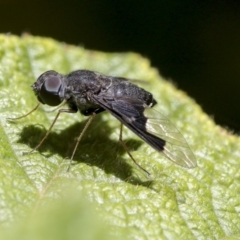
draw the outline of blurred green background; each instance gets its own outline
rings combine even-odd
[[[140,53],[151,60],[153,66],[157,67],[163,76],[171,80],[180,88],[185,91],[200,104],[207,113],[214,118],[217,123],[230,128],[240,134],[240,99],[239,95],[240,87],[240,1],[224,0],[214,1],[162,0],[144,1],[122,0],[64,0],[53,1],[49,0],[34,1],[26,0],[17,1],[13,0],[0,0],[0,33],[21,34],[27,32],[34,35],[47,36],[70,44],[81,45],[89,49],[112,52],[133,51]]]

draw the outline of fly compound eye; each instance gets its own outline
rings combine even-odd
[[[56,106],[60,104],[62,102],[59,95],[60,89],[61,91],[62,82],[59,76],[50,76],[46,78],[42,85],[39,93],[39,97],[43,103],[44,103],[51,106]]]

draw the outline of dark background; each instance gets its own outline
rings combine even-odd
[[[132,0],[80,0],[76,1],[70,0],[47,1],[13,0],[0,0],[0,32],[4,33],[9,32],[19,35],[26,32],[36,35],[51,37],[64,42],[77,45],[82,45],[87,48],[110,52],[135,51],[150,59],[153,66],[157,67],[162,75],[176,83],[178,87],[185,91],[200,104],[207,113],[214,118],[217,123],[228,127],[240,134],[240,100],[239,96],[240,86],[240,1],[226,0],[211,1],[171,0],[136,1]]]

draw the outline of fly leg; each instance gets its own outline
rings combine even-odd
[[[88,120],[85,126],[79,136],[75,145],[75,147],[71,156],[69,164],[67,169],[67,173],[70,169],[70,167],[72,163],[72,160],[74,156],[80,141],[82,138],[87,129],[93,120],[96,115],[96,113],[93,113],[89,119]]]
[[[125,150],[134,163],[142,170],[150,176],[150,173],[146,170],[140,165],[138,164],[131,154],[126,145],[122,139],[122,134],[123,124],[121,123],[120,127],[120,131],[119,140]]]
[[[33,152],[39,148],[48,136],[50,132],[57,120],[60,114],[64,112],[67,113],[76,113],[76,110],[70,109],[60,109],[54,119],[51,125],[45,135],[42,139],[37,146],[36,146],[30,151],[22,153],[25,154],[29,154]]]

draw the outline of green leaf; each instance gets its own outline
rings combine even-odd
[[[1,231],[0,234],[1,239],[14,239],[35,240],[50,239],[48,240],[56,239],[65,240],[69,239],[73,240],[82,239],[88,240],[93,239],[112,239],[108,231],[108,229],[96,214],[94,210],[96,206],[87,202],[83,194],[81,194],[72,188],[70,189],[64,189],[65,192],[63,197],[56,199],[48,199],[41,207],[42,202],[37,202],[34,209],[32,209],[22,222],[17,222],[9,227]],[[116,239],[115,235],[113,239]]]
[[[2,239],[93,239],[112,239],[109,235],[123,239],[237,239],[240,233],[240,138],[213,124],[213,120],[203,113],[200,107],[184,93],[178,90],[170,83],[161,78],[157,70],[151,67],[149,61],[134,53],[103,53],[69,45],[49,39],[29,36],[17,37],[9,35],[0,35],[0,116],[1,121],[0,134],[0,220]],[[185,137],[197,158],[198,167],[190,170],[177,166],[143,142],[129,130],[124,129],[123,137],[132,154],[139,164],[152,174],[150,179],[134,164],[118,142],[120,123],[108,113],[103,113],[96,117],[84,136],[76,153],[70,172],[66,172],[69,162],[66,158],[71,155],[75,141],[86,123],[86,118],[78,114],[62,114],[55,125],[49,136],[39,150],[29,155],[23,155],[23,151],[29,151],[37,145],[46,132],[54,118],[56,112],[46,112],[52,108],[44,106],[25,118],[12,122],[5,120],[9,117],[18,117],[30,111],[38,102],[30,86],[42,72],[52,69],[64,74],[77,69],[88,69],[111,75],[143,80],[140,84],[153,94],[158,103],[155,108],[169,118]]]

